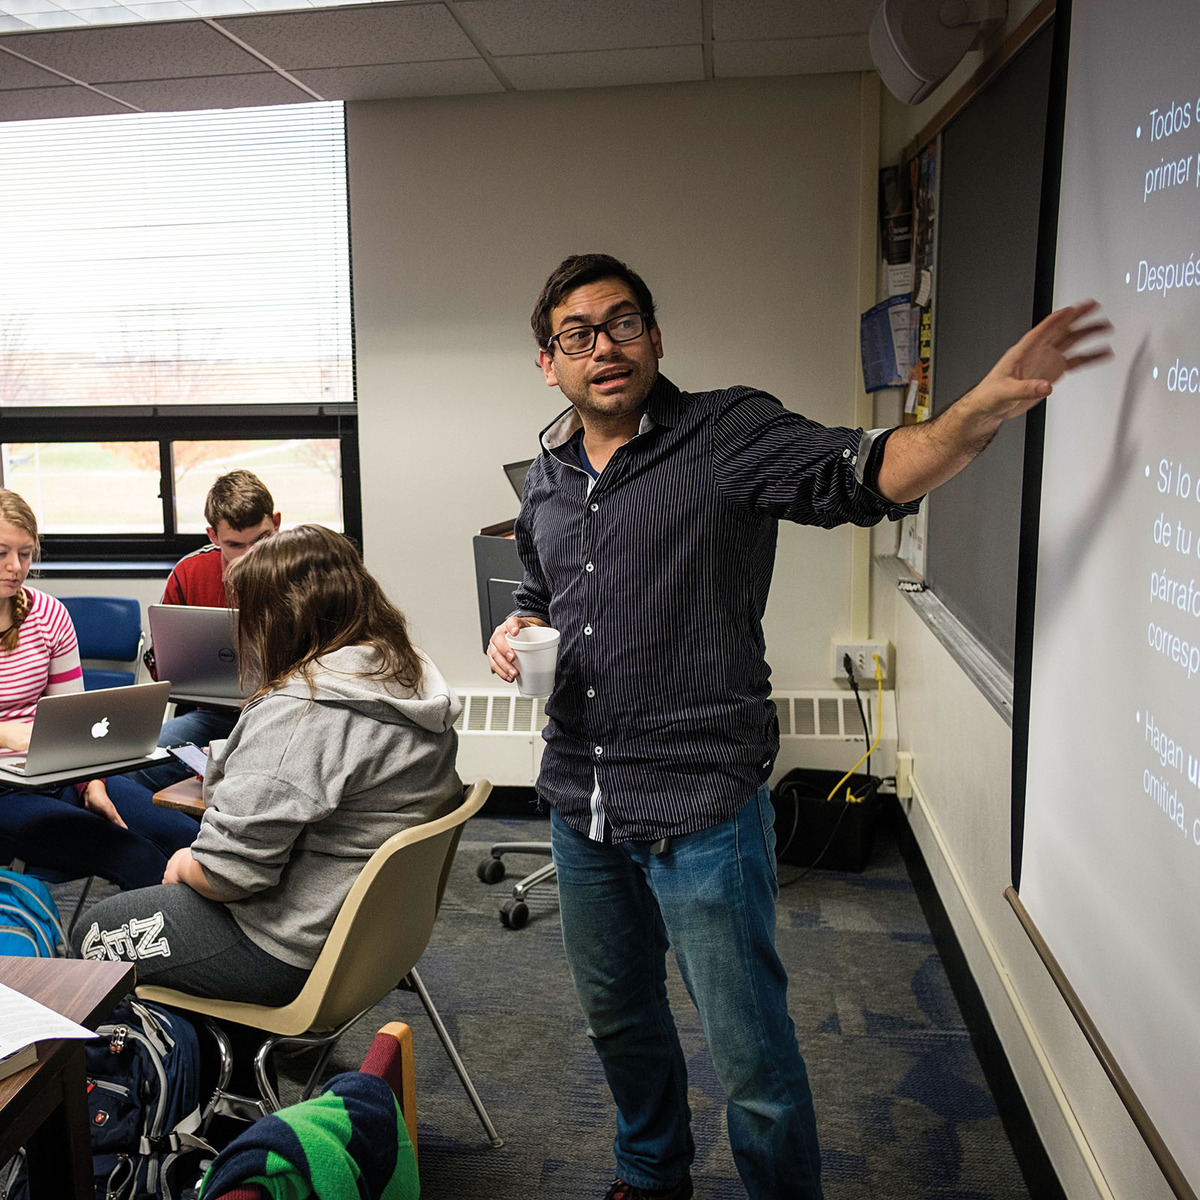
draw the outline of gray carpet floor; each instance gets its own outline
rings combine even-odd
[[[1020,1200],[1029,1197],[899,852],[885,832],[862,875],[817,871],[781,891],[777,946],[791,977],[790,1008],[810,1071],[822,1143],[826,1194],[829,1200]],[[415,1033],[421,1191],[425,1200],[600,1200],[612,1176],[613,1111],[600,1067],[589,1045],[565,964],[553,884],[531,894],[529,925],[518,931],[502,928],[497,913],[515,878],[541,861],[517,855],[507,860],[509,881],[488,887],[475,876],[493,841],[547,839],[548,821],[483,817],[466,827],[437,926],[418,968],[505,1143],[493,1150],[415,993],[396,990],[342,1041],[329,1070],[356,1068],[375,1030],[390,1020],[405,1020]],[[730,1155],[722,1099],[694,1011],[672,963],[669,985],[689,1068],[697,1157],[693,1172],[698,1200],[739,1200],[746,1197]],[[305,1058],[283,1061],[284,1098],[296,1094]]]

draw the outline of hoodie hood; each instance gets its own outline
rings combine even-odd
[[[422,668],[422,678],[416,690],[403,688],[394,681],[369,676],[379,665],[379,654],[373,647],[357,645],[339,649],[316,660],[311,666],[311,680],[295,675],[273,694],[342,705],[362,712],[377,720],[410,722],[434,733],[448,732],[462,711],[462,702],[431,660],[418,650]]]

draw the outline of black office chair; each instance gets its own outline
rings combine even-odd
[[[525,899],[531,889],[543,883],[555,880],[556,870],[554,863],[550,861],[518,881],[512,888],[512,897],[501,906],[499,916],[503,926],[516,930],[525,926],[529,917],[529,909]],[[552,846],[547,842],[503,842],[492,845],[489,856],[478,865],[477,874],[482,881],[490,885],[505,879],[506,869],[501,856],[506,853],[518,853],[550,856]]]

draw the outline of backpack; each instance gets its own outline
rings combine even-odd
[[[182,1015],[150,1003],[127,997],[97,1029],[97,1038],[85,1043],[88,1098],[97,1200],[176,1200],[182,1155],[204,1143],[190,1137],[200,1126],[200,1048],[195,1028]]]
[[[66,940],[55,903],[46,884],[35,877],[0,869],[0,955],[35,957],[55,957],[61,945],[65,954]]]

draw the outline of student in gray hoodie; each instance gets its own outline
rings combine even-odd
[[[204,782],[206,810],[194,843],[169,859],[162,885],[119,894],[96,905],[75,947],[83,957],[137,960],[139,982],[159,984],[206,996],[280,1006],[295,998],[320,952],[339,908],[366,860],[393,833],[446,814],[461,802],[462,788],[454,767],[459,699],[435,667],[409,640],[404,619],[363,565],[356,549],[344,536],[310,524],[267,538],[230,567],[227,584],[239,602],[239,661],[260,683],[226,742],[213,744]]]

